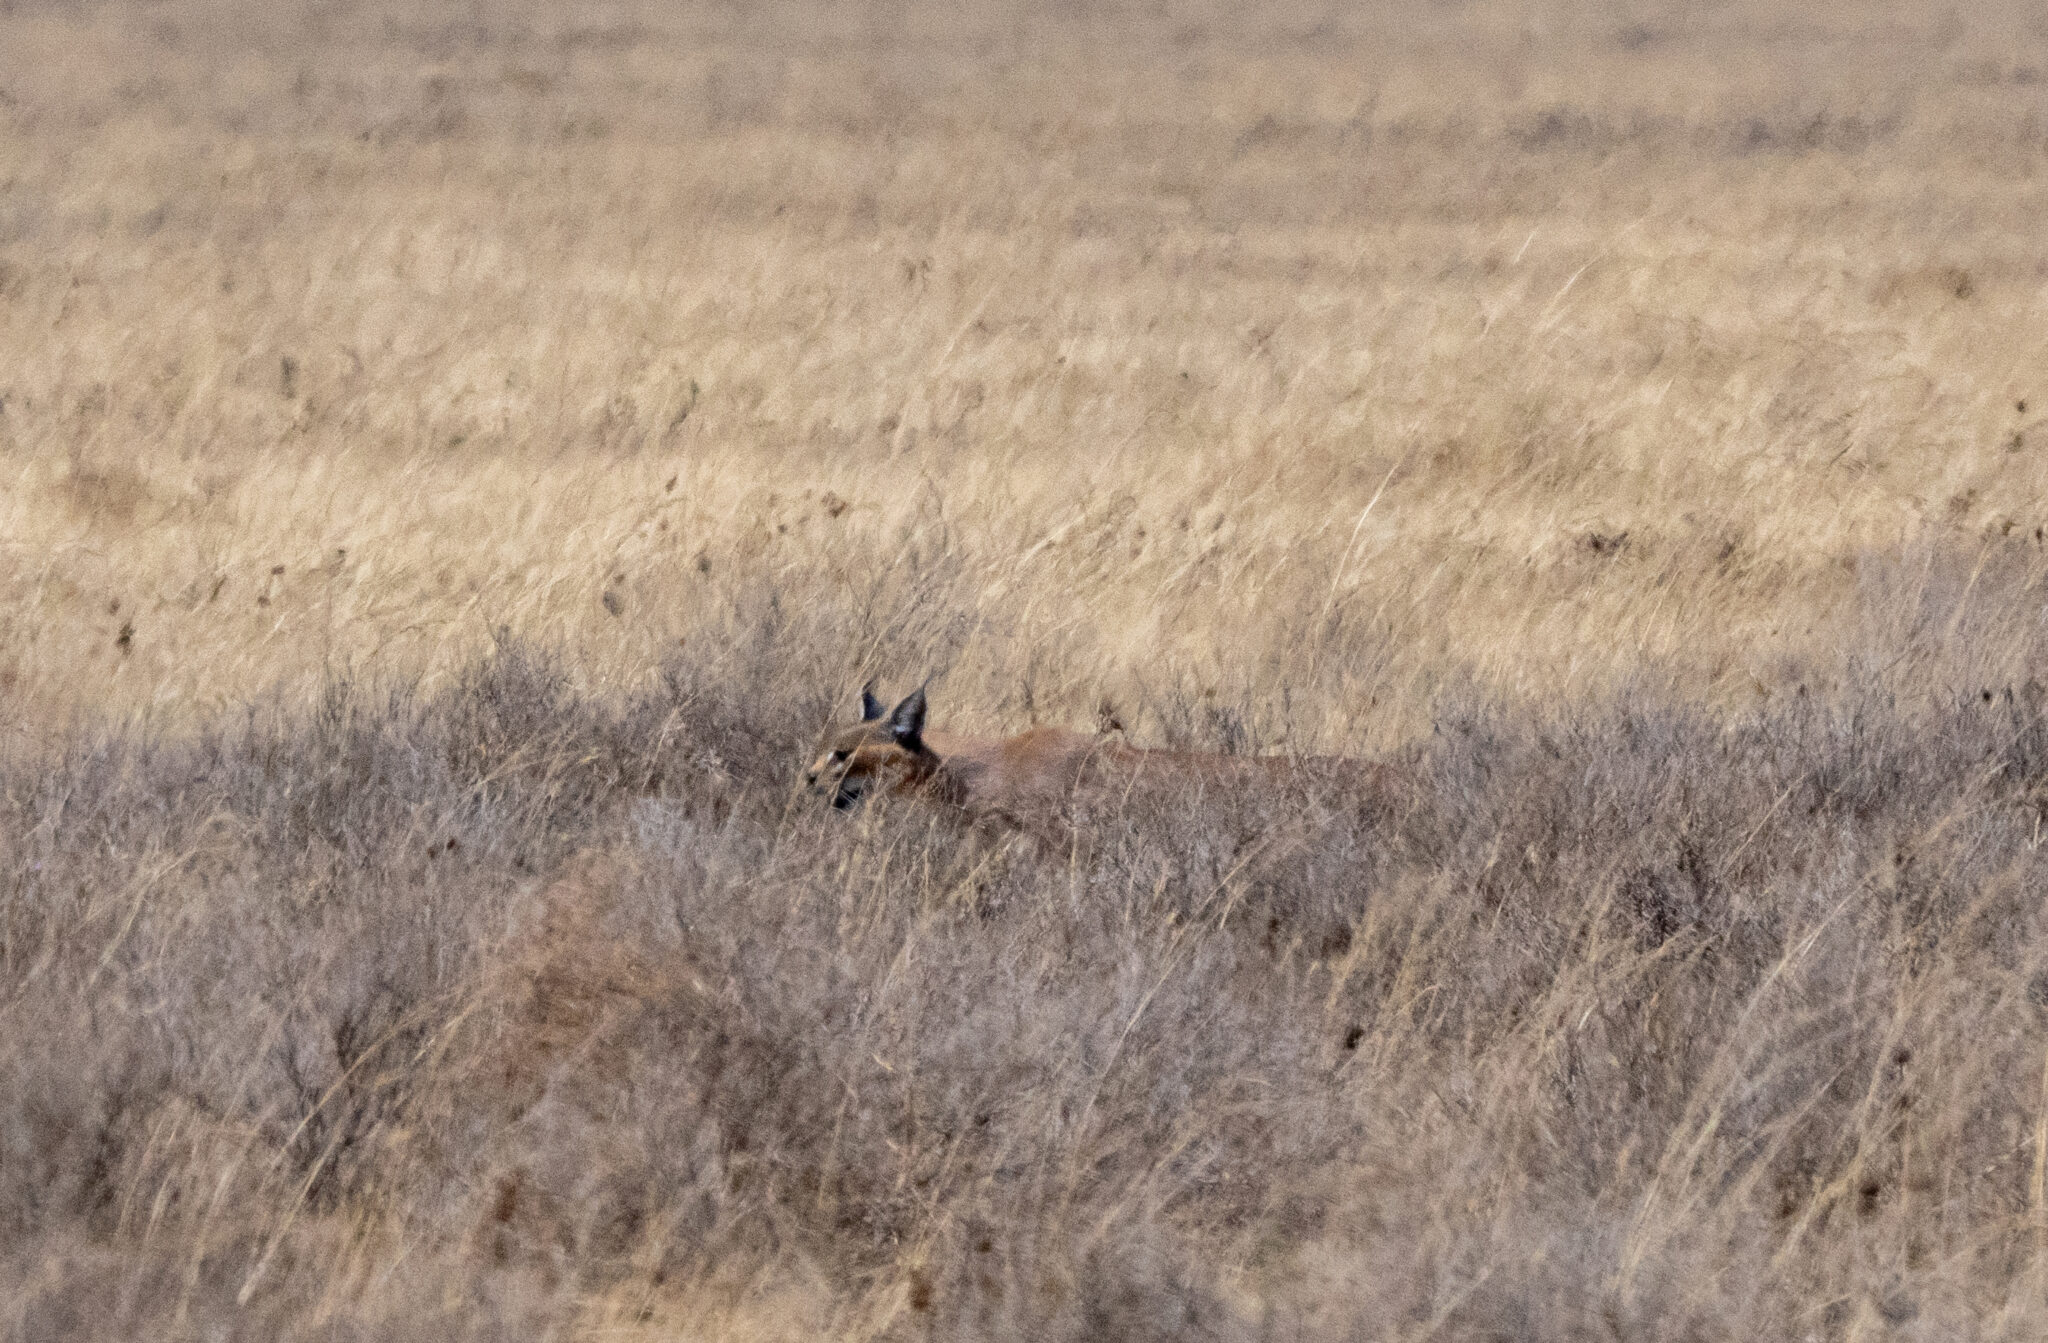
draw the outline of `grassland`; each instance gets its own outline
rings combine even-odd
[[[1228,7],[278,5],[0,6],[0,1336],[25,1338],[2034,1339],[2048,1331],[2048,724],[2048,189],[2048,24],[2032,6],[1509,3],[1245,13]],[[1057,853],[915,807],[822,816],[789,793],[801,751],[868,675],[902,687],[932,673],[935,722],[985,732],[1115,713],[1141,743],[1397,759],[1421,786],[1391,813],[1281,787],[1103,819]]]

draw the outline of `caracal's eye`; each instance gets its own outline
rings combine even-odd
[[[849,758],[850,753],[847,749],[841,748],[833,751],[831,758],[835,763],[842,763]]]

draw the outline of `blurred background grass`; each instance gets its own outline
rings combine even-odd
[[[599,682],[632,678],[740,590],[773,584],[791,604],[850,603],[914,554],[945,555],[963,569],[962,625],[944,647],[906,651],[905,677],[948,669],[948,699],[979,726],[1089,717],[1099,694],[1130,700],[1163,671],[1228,692],[1297,684],[1299,731],[1323,747],[1378,748],[1413,735],[1433,687],[1459,676],[1541,698],[1653,668],[1722,703],[1782,691],[1785,664],[1837,646],[1858,555],[1922,541],[1996,554],[2041,549],[2046,272],[2038,237],[2048,116],[2048,36],[2029,7],[1478,4],[1407,11],[854,6],[377,8],[16,6],[0,22],[0,399],[0,680],[13,729],[85,712],[182,716],[336,664],[446,674],[503,626],[565,644]]]

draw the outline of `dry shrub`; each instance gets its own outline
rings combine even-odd
[[[1337,781],[1251,767],[1194,804],[1142,789],[1057,844],[893,799],[848,817],[792,799],[786,780],[822,707],[779,667],[805,666],[819,628],[764,627],[745,661],[722,670],[679,654],[644,692],[581,692],[553,657],[511,638],[444,692],[335,683],[313,709],[276,703],[186,737],[88,730],[62,751],[8,762],[6,1145],[0,1176],[17,1331],[188,1333],[231,1318],[304,1333],[324,1318],[382,1334],[457,1308],[477,1338],[568,1320],[734,1322],[757,1287],[824,1330],[992,1338],[1378,1336],[1430,1325],[1463,1337],[1758,1336],[1874,1325],[2018,1336],[2039,1318],[2009,1287],[2035,1273],[2033,1147],[2048,962],[2037,905],[2040,798],[2048,782],[2037,688],[1981,682],[1984,671],[2035,664],[2039,631],[1994,615],[2032,603],[2032,580],[1922,555],[1870,562],[1869,644],[1782,702],[1731,715],[1641,687],[1606,699],[1529,705],[1448,689],[1403,806],[1361,805]],[[1922,609],[1901,620],[1889,595],[1910,580]]]

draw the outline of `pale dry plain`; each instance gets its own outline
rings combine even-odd
[[[232,4],[0,5],[0,1336],[13,1338],[2028,1339],[2048,1334],[2048,856],[2048,635],[2048,23],[2037,6],[1510,3],[1381,6]],[[906,807],[824,817],[788,798],[801,750],[869,674],[903,688],[934,673],[934,722],[978,731],[1093,722],[1105,702],[1145,744],[1399,757],[1420,785],[1394,813],[1286,790],[1104,820],[1057,855]]]

